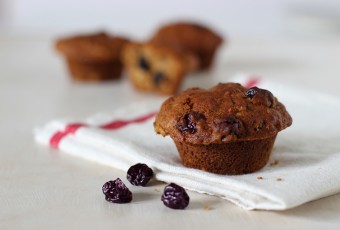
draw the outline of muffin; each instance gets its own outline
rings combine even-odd
[[[164,136],[168,135],[174,140],[183,164],[188,167],[202,170],[218,174],[226,174],[233,175],[250,173],[258,170],[265,166],[268,161],[274,142],[278,132],[288,127],[292,124],[292,118],[281,103],[267,90],[254,87],[248,89],[236,83],[221,83],[210,89],[206,90],[198,88],[191,88],[176,96],[170,97],[163,103],[154,123],[155,132]]]
[[[197,65],[197,70],[203,70],[209,68],[212,64],[215,53],[218,47],[222,44],[223,40],[220,35],[213,31],[207,27],[195,23],[185,22],[179,22],[166,25],[160,28],[154,35],[151,39],[151,43],[160,45],[165,46],[178,51],[187,53],[193,55],[198,58],[199,65]]]
[[[122,71],[122,62],[120,58],[123,46],[127,43],[127,39],[120,37],[114,37],[110,36],[105,33],[95,33],[97,34],[82,35],[64,38],[57,40],[55,46],[58,51],[65,56],[70,74],[75,80],[86,81],[98,81],[115,79],[120,78]]]
[[[130,43],[124,48],[123,55],[123,61],[131,82],[136,89],[143,91],[164,94],[174,94],[178,89],[185,73],[187,72],[190,67],[190,59],[186,56],[165,47],[148,43]]]

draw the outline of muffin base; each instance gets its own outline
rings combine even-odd
[[[81,81],[98,81],[111,80],[120,78],[122,71],[122,65],[121,63],[117,61],[105,62],[83,62],[76,60],[68,59],[67,62],[69,70],[70,73],[73,78],[73,79]]]
[[[268,161],[276,138],[276,135],[273,137],[258,140],[234,142],[219,144],[211,144],[207,145],[199,144],[191,144],[175,141],[178,150],[183,163],[186,167],[198,169],[218,174],[238,175],[250,173],[258,170],[264,167]]]

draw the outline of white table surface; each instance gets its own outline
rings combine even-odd
[[[72,157],[34,142],[32,132],[34,127],[60,117],[85,117],[99,111],[108,111],[133,101],[142,101],[156,96],[138,93],[133,90],[126,78],[119,81],[100,84],[80,84],[69,80],[62,59],[55,53],[50,39],[25,38],[2,36],[0,40],[0,223],[0,229],[169,229],[288,229],[340,229],[340,194],[314,201],[290,210],[277,212],[267,211],[246,211],[227,201],[211,196],[188,192],[192,202],[185,211],[172,210],[165,207],[159,199],[165,184],[154,181],[148,188],[142,188],[129,186],[135,195],[132,203],[124,205],[114,204],[105,201],[101,189],[104,182],[120,177],[126,181],[124,172]],[[340,96],[340,40],[246,39],[235,39],[220,52],[219,60],[212,71],[196,76],[188,76],[184,83],[183,88],[194,85],[209,87],[220,81],[228,81],[235,73],[244,72],[262,75],[266,78],[292,85],[301,86]]]

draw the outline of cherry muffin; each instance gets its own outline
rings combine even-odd
[[[75,80],[86,81],[98,81],[115,79],[120,78],[122,71],[121,53],[124,46],[127,42],[127,38],[111,36],[105,33],[94,33],[96,34],[80,35],[63,38],[56,41],[56,49],[65,56],[70,74]]]
[[[210,67],[213,61],[216,51],[223,41],[222,37],[212,30],[206,26],[201,25],[196,23],[188,22],[179,22],[175,23],[168,24],[162,27],[155,33],[151,39],[151,43],[160,45],[165,46],[178,51],[193,55],[198,59],[197,69],[202,70],[206,69]]]
[[[221,83],[208,90],[197,88],[191,88],[176,96],[171,97],[163,103],[154,123],[155,132],[164,136],[168,135],[174,140],[183,163],[185,166],[202,170],[218,174],[227,174],[231,175],[251,173],[260,169],[265,166],[268,161],[274,142],[278,132],[288,127],[292,124],[292,119],[282,103],[275,98],[272,93],[267,90],[254,87],[248,89],[236,83]]]
[[[183,78],[189,67],[189,62],[186,56],[179,53],[168,48],[148,43],[130,43],[124,48],[123,55],[123,61],[131,82],[135,88],[142,91],[151,92],[162,94],[172,94],[176,93],[181,83]]]

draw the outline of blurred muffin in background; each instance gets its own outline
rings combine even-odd
[[[152,92],[160,94],[172,94],[176,93],[186,72],[191,68],[190,59],[184,54],[173,50],[166,47],[149,43],[130,43],[125,46],[122,54],[122,58],[130,79],[130,81],[137,90],[148,92]]]
[[[148,41],[140,43],[137,42],[126,45],[122,53],[122,58],[131,82],[136,89],[143,91],[164,94],[175,94],[178,90],[185,75],[190,72],[208,69],[212,64],[216,51],[223,41],[219,35],[208,28],[191,22],[180,22],[168,24],[160,28]]]
[[[84,81],[100,81],[120,78],[122,71],[121,53],[124,46],[128,41],[126,38],[109,35],[103,32],[98,33],[78,35],[59,39],[56,41],[55,46],[58,51],[65,56],[70,74],[75,80]]]
[[[217,49],[223,42],[223,38],[215,32],[209,28],[205,26],[192,22],[178,22],[172,23],[160,27],[158,31],[153,35],[150,41],[151,43],[168,47],[174,50],[187,53],[192,55],[196,57],[198,61],[197,70],[203,70],[207,69],[211,66]]]

